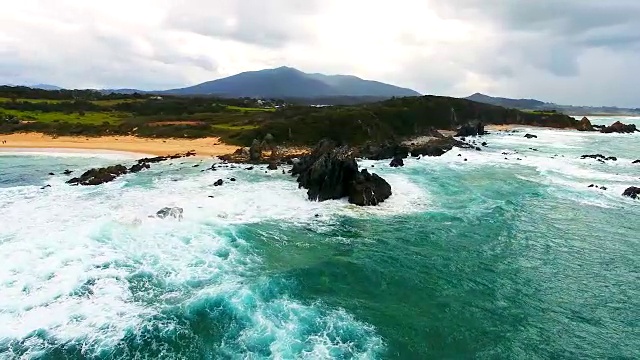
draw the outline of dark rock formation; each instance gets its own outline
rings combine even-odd
[[[413,157],[422,156],[441,156],[452,149],[453,147],[468,148],[473,148],[468,144],[463,142],[455,139],[452,137],[446,137],[444,138],[436,139],[432,140],[425,144],[411,149],[411,154]]]
[[[51,172],[52,173],[47,174],[50,176],[54,176],[55,174]]]
[[[583,117],[578,123],[576,126],[576,129],[580,131],[594,131],[594,127],[591,123],[589,119],[587,117]]]
[[[583,155],[582,154],[581,159],[585,159],[589,158],[594,159],[601,161],[617,161],[617,158],[613,156],[607,157],[601,154],[594,154],[592,155]]]
[[[67,169],[68,170],[66,170],[62,173],[65,175],[70,175],[74,172],[72,171]]]
[[[622,195],[625,196],[630,197],[633,199],[637,199],[640,195],[640,187],[630,187],[626,189]]]
[[[481,145],[485,147],[489,145],[488,144],[487,142],[482,142]]]
[[[347,147],[336,147],[335,143],[329,140],[322,140],[310,154],[302,157],[293,164],[292,175],[296,176],[300,187],[307,189],[307,195],[310,200],[323,201],[348,197],[350,202],[361,206],[375,205],[387,199],[391,194],[390,185],[376,174],[370,174],[364,170],[360,173],[352,151]]]
[[[125,166],[121,165],[108,166],[110,167],[92,169],[88,170],[79,177],[67,181],[68,184],[77,185],[99,185],[108,182],[112,181],[119,176],[126,174],[128,170]]]
[[[404,166],[404,162],[402,158],[402,157],[397,156],[393,158],[390,163],[390,166],[395,168],[396,167],[402,167]]]
[[[213,185],[217,187],[220,186],[222,186],[224,182],[222,179],[220,179],[216,181]]]
[[[593,184],[592,184],[587,187],[592,188],[594,188],[606,191],[607,189],[608,188],[604,186],[600,186]]]
[[[640,159],[633,161],[632,164],[640,164]]]
[[[145,169],[149,169],[150,167],[151,166],[147,163],[137,163],[139,164],[135,164],[129,168],[129,172],[133,173],[137,173]]]
[[[168,217],[172,217],[180,220],[183,219],[183,209],[178,207],[166,207],[156,212],[156,216],[161,219],[164,219]]]
[[[404,158],[408,157],[409,151],[409,147],[401,144],[387,142],[382,144],[369,144],[365,145],[358,150],[358,156],[368,159],[373,160],[378,160],[389,159],[397,157]]]
[[[483,135],[486,133],[484,129],[484,126],[482,122],[478,122],[476,123],[469,123],[462,126],[457,130],[456,136],[459,137],[475,136],[479,135]]]
[[[48,184],[44,186],[39,189],[43,190],[47,188],[49,188],[52,186]]]
[[[611,126],[605,127],[600,131],[603,133],[632,133],[638,131],[636,125],[632,124],[624,124],[619,121],[614,122]]]
[[[278,168],[278,166],[276,162],[274,161],[272,161],[268,164],[267,169],[270,170],[277,170]]]
[[[529,134],[527,133],[524,137],[528,139],[538,138],[538,136],[537,135]]]
[[[383,179],[376,174],[370,174],[365,168],[361,172],[356,174],[355,179],[352,183],[349,189],[349,194],[348,201],[353,204],[360,206],[375,206],[387,199],[392,195],[391,186]]]

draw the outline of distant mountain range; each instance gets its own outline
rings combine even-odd
[[[640,115],[640,108],[632,109],[627,108],[609,107],[576,106],[568,105],[561,105],[553,103],[549,103],[533,99],[515,99],[499,97],[494,97],[479,93],[464,98],[472,101],[515,109],[537,111],[555,111],[564,113],[570,115],[593,115],[597,114],[610,115]]]

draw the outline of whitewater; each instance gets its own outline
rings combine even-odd
[[[343,201],[310,202],[292,177],[260,166],[248,171],[244,165],[203,172],[215,159],[178,159],[154,165],[152,169],[95,187],[68,186],[63,171],[68,168],[78,174],[92,167],[134,162],[138,156],[125,153],[38,152],[16,151],[0,154],[0,359],[376,359],[479,358],[531,359],[560,358],[638,358],[640,306],[640,201],[620,196],[626,187],[640,185],[640,145],[640,134],[606,134],[524,127],[509,131],[496,131],[481,139],[489,144],[481,152],[456,148],[439,158],[406,159],[404,168],[392,169],[386,161],[359,160],[359,164],[386,178],[395,194],[379,207],[360,208]],[[163,207],[183,207],[184,220],[150,218]],[[602,163],[579,156],[599,153],[619,159]],[[612,118],[591,118],[595,124],[611,124]],[[624,118],[622,122],[640,124],[640,118]],[[225,179],[223,187],[212,186],[217,179]],[[537,139],[524,139],[526,133],[537,135]]]

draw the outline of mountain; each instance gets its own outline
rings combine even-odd
[[[498,97],[494,97],[479,93],[476,93],[465,98],[465,99],[477,102],[522,110],[543,111],[552,111],[561,112],[566,114],[582,116],[587,115],[628,115],[635,116],[640,115],[640,108],[636,109],[622,108],[606,106],[600,107],[586,106],[561,105],[553,103],[548,103],[533,99],[514,99]]]
[[[308,98],[350,96],[355,97],[359,96],[384,97],[384,98],[409,96],[419,96],[419,92],[375,81],[364,80],[354,76],[338,75],[308,74],[290,67],[281,67],[279,68],[247,72],[185,88],[168,90],[160,93],[179,95],[213,95],[229,97],[282,98]]]
[[[466,97],[467,100],[494,105],[510,108],[523,109],[537,109],[549,104],[538,100],[532,99],[514,99],[498,97],[492,97],[484,94],[478,93],[473,94],[473,95]]]
[[[63,88],[54,85],[44,84],[37,84],[33,85],[28,86],[31,88],[45,90],[52,91],[63,90]]]

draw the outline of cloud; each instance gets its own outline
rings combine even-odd
[[[463,96],[479,91],[502,96],[535,98],[562,103],[640,106],[639,100],[633,98],[633,84],[640,80],[636,67],[640,57],[640,3],[636,0],[445,0],[397,0],[393,2],[378,0],[270,0],[110,0],[83,1],[79,0],[23,0],[4,4],[0,17],[0,83],[51,83],[67,87],[90,87],[160,89],[184,86],[251,70],[288,65],[310,72],[351,74],[413,88],[423,93]]]

